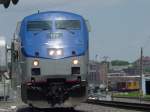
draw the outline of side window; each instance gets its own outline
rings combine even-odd
[[[131,82],[128,82],[128,87],[130,87],[131,86]]]
[[[135,86],[138,84],[136,82],[132,82],[134,83],[134,87]]]

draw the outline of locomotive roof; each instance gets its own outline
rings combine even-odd
[[[61,11],[48,11],[46,12],[41,12],[30,15],[24,18],[24,20],[32,19],[37,18],[42,18],[42,17],[46,18],[50,16],[57,17],[58,15],[61,16],[59,15],[64,16],[71,17],[81,19],[83,19],[83,17],[77,14],[69,12]],[[50,14],[52,15],[49,15]]]

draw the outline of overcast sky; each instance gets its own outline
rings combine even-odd
[[[17,6],[11,5],[8,9],[4,9],[2,5],[0,5],[0,35],[5,36],[8,42],[10,43],[14,31],[16,26],[17,21],[21,21],[25,16],[35,13],[39,10],[42,11],[46,11],[57,10],[73,12],[79,14],[80,14],[90,21],[92,27],[92,31],[90,34],[90,58],[95,59],[96,53],[99,57],[99,60],[102,60],[104,56],[111,57],[108,59],[122,59],[130,61],[133,61],[139,57],[140,53],[140,47],[142,46],[144,49],[144,55],[150,56],[150,0],[31,0],[20,0]]]

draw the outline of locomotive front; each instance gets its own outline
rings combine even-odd
[[[45,107],[50,106],[52,107],[56,105],[70,106],[74,106],[83,101],[85,101],[87,94],[87,85],[88,63],[88,31],[85,20],[81,16],[72,13],[64,12],[44,12],[29,16],[24,19],[21,24],[20,32],[21,48],[21,60],[25,63],[21,65],[22,71],[21,78],[22,76],[21,92],[22,100],[26,103],[38,107]]]

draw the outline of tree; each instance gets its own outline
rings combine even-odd
[[[131,64],[127,61],[121,60],[112,60],[111,63],[112,66],[125,66]]]
[[[144,67],[143,70],[144,73],[150,73],[150,67]]]

